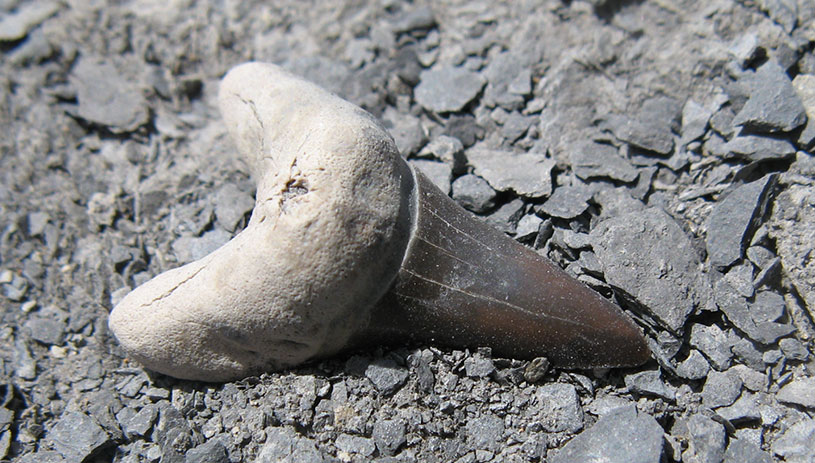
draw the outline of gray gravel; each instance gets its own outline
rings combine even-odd
[[[496,462],[809,462],[814,461],[815,295],[815,155],[815,7],[810,0],[610,1],[487,2],[478,0],[343,2],[71,2],[0,0],[0,235],[0,460],[15,462],[417,462],[421,461]],[[458,202],[619,304],[643,328],[655,357],[640,368],[562,371],[545,360],[495,359],[484,345],[461,351],[426,344],[374,348],[226,384],[191,383],[149,373],[126,357],[106,328],[108,312],[128,291],[159,273],[201,257],[242,231],[254,204],[253,183],[234,150],[216,108],[218,81],[230,67],[248,60],[272,61],[303,75],[372,112],[390,130],[405,157]]]

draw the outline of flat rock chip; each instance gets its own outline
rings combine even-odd
[[[710,294],[710,288],[699,269],[699,259],[688,238],[672,218],[660,208],[648,208],[605,220],[591,231],[590,236],[594,250],[604,265],[606,280],[614,287],[622,291],[625,297],[640,305],[666,327],[675,332],[681,331],[688,316],[695,308],[706,304]]]
[[[811,186],[793,185],[787,185],[774,201],[770,224],[770,234],[776,241],[777,252],[780,257],[785,274],[792,282],[803,299],[811,316],[815,317],[815,259],[811,258],[813,244],[815,240],[815,193]]]
[[[761,132],[787,132],[795,129],[806,122],[806,115],[804,107],[789,78],[784,70],[775,61],[768,61],[753,74],[746,78],[750,93],[750,97],[742,109],[734,118],[733,124]]]
[[[777,399],[782,402],[798,405],[811,409],[815,409],[815,377],[806,377],[793,380],[780,389],[777,395]]]
[[[723,425],[703,415],[700,414],[689,417],[686,423],[687,432],[685,436],[689,444],[688,449],[682,455],[683,461],[694,462],[721,462],[724,456],[725,451],[726,433]]]
[[[682,111],[682,122],[681,135],[682,143],[685,144],[700,138],[704,135],[713,112],[709,109],[692,100],[688,100],[685,104]]]
[[[51,1],[36,1],[32,2],[27,2],[20,6],[17,11],[11,14],[4,15],[0,22],[0,41],[4,42],[9,41],[16,41],[25,37],[31,29],[35,27],[47,19],[59,10],[59,3]]]
[[[495,189],[499,191],[513,191],[519,195],[530,198],[541,198],[552,194],[552,170],[556,164],[555,160],[546,157],[539,153],[518,153],[505,151],[474,149],[466,153],[469,165],[473,167],[476,174],[483,178]]]
[[[815,461],[815,446],[811,444],[815,441],[815,420],[808,418],[804,418],[794,424],[788,429],[776,440],[772,443],[772,452],[776,455],[783,458],[783,461],[788,462],[802,463]]]
[[[215,205],[214,210],[216,219],[219,225],[225,230],[229,232],[234,232],[240,221],[247,213],[253,209],[255,201],[251,195],[241,190],[234,184],[228,183],[219,190],[215,197]]]
[[[465,427],[468,443],[474,448],[486,450],[497,451],[502,447],[505,428],[504,420],[493,414],[485,414],[485,415],[469,420]]]
[[[736,137],[723,145],[727,158],[736,158],[751,161],[784,160],[792,158],[796,151],[794,146],[789,141],[785,140],[752,135],[747,135]]]
[[[392,394],[399,390],[406,382],[408,378],[408,373],[406,369],[396,364],[396,362],[388,358],[374,360],[365,368],[365,375],[382,394],[387,395]]]
[[[185,463],[230,463],[226,447],[220,442],[216,440],[211,440],[187,451],[185,457]]]
[[[701,393],[703,404],[708,407],[715,408],[732,405],[740,395],[743,383],[741,379],[738,375],[725,372],[712,371],[708,375]]]
[[[815,75],[809,74],[798,74],[792,82],[795,90],[801,99],[807,116],[807,122],[806,126],[802,131],[798,138],[798,143],[803,147],[809,147],[815,140]]]
[[[583,412],[575,387],[569,384],[555,383],[542,386],[536,393],[535,400],[542,410],[539,414],[543,428],[548,432],[561,432],[566,431],[574,434],[583,428]]]
[[[257,460],[258,463],[288,463],[303,462],[316,463],[328,461],[317,448],[315,441],[305,437],[288,427],[272,427],[266,429],[267,438],[264,444],[261,448]]]
[[[778,177],[774,174],[770,174],[757,181],[740,186],[715,204],[707,220],[707,227],[706,246],[711,264],[719,268],[725,268],[742,258],[744,249],[757,226],[757,222],[763,214],[769,201],[769,194]]]
[[[653,396],[660,397],[666,400],[673,401],[675,397],[674,393],[665,383],[662,379],[659,370],[647,370],[630,374],[625,376],[625,386],[632,392],[641,395]]]
[[[690,353],[686,359],[677,365],[676,372],[680,377],[691,380],[698,380],[706,377],[706,376],[710,370],[710,366],[708,362],[705,358],[699,351],[694,349]]]
[[[609,178],[628,183],[638,178],[638,172],[632,164],[618,154],[618,149],[610,145],[588,141],[577,145],[570,155],[571,168],[577,176],[585,180],[596,178]]]
[[[757,298],[756,303],[750,304],[723,278],[715,284],[714,293],[716,303],[722,312],[726,315],[728,320],[751,339],[762,344],[768,345],[776,342],[779,338],[795,331],[795,327],[789,324],[774,323],[774,320],[769,320],[761,313],[773,308],[767,306],[771,301],[766,298]]]
[[[579,216],[588,208],[588,201],[593,194],[587,188],[579,186],[563,186],[557,188],[551,196],[541,205],[540,209],[545,213],[550,216],[569,219]]]
[[[481,75],[460,67],[445,66],[439,68],[422,71],[420,75],[420,81],[415,90],[416,101],[425,109],[436,112],[453,112],[461,110],[469,103],[476,98],[483,88],[486,81]]]
[[[104,429],[93,419],[84,413],[74,412],[68,412],[61,417],[59,421],[49,432],[47,438],[55,450],[61,454],[69,461],[81,462],[90,457],[103,448],[113,443],[112,439]]]
[[[668,128],[650,121],[629,118],[624,116],[612,115],[608,121],[612,131],[618,139],[641,149],[663,155],[668,155],[673,151],[674,145],[673,137]]]
[[[496,193],[487,181],[476,175],[468,174],[456,179],[452,184],[452,198],[463,207],[475,213],[484,213],[491,209],[495,204]]]
[[[564,463],[596,461],[607,463],[657,463],[661,461],[664,439],[663,430],[654,418],[644,413],[638,413],[634,406],[617,408],[603,416],[591,427],[570,441],[556,454],[549,460],[553,463]]]
[[[149,115],[145,98],[134,84],[123,77],[113,65],[101,59],[89,58],[82,58],[75,67],[71,76],[71,81],[77,91],[77,97],[79,104],[77,116],[89,122],[105,126],[115,132],[129,132],[148,122]]]
[[[412,166],[420,171],[435,185],[444,193],[449,195],[451,190],[452,169],[447,163],[434,161],[423,159],[412,159],[407,162]]]
[[[731,439],[725,453],[724,463],[772,463],[771,456],[755,444],[745,439]]]

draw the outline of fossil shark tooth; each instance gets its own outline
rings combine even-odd
[[[499,355],[521,358],[546,357],[555,365],[568,368],[631,366],[645,362],[650,354],[641,332],[621,310],[531,250],[474,218],[407,165],[398,153],[392,138],[370,114],[330,93],[269,63],[246,63],[226,74],[219,93],[221,112],[238,149],[247,160],[257,185],[256,203],[249,225],[231,241],[202,259],[164,273],[135,289],[114,308],[109,321],[110,329],[131,357],[150,369],[176,377],[208,381],[223,381],[283,368],[373,343],[419,341],[462,347],[490,346]]]

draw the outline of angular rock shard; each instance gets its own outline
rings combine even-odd
[[[222,381],[287,367],[375,343],[431,342],[456,347],[490,346],[499,355],[520,358],[548,357],[556,367],[581,368],[639,365],[647,360],[650,354],[640,330],[618,308],[546,260],[468,214],[400,158],[392,138],[369,114],[329,93],[270,64],[248,63],[229,71],[219,91],[222,114],[239,149],[248,160],[258,185],[255,208],[248,227],[227,244],[200,260],[159,275],[124,298],[109,316],[111,329],[129,354],[148,368],[179,378]]]

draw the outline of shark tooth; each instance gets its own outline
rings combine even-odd
[[[218,95],[222,114],[239,152],[245,157],[257,184],[256,204],[247,228],[209,256],[161,274],[132,291],[110,312],[109,327],[129,355],[149,369],[180,378],[207,381],[225,381],[292,366],[372,344],[417,341],[457,347],[490,346],[497,355],[527,359],[543,356],[563,368],[634,366],[645,362],[651,354],[637,326],[617,307],[537,254],[470,215],[400,158],[393,139],[370,114],[311,83],[268,63],[246,63],[231,70],[224,78]]]

